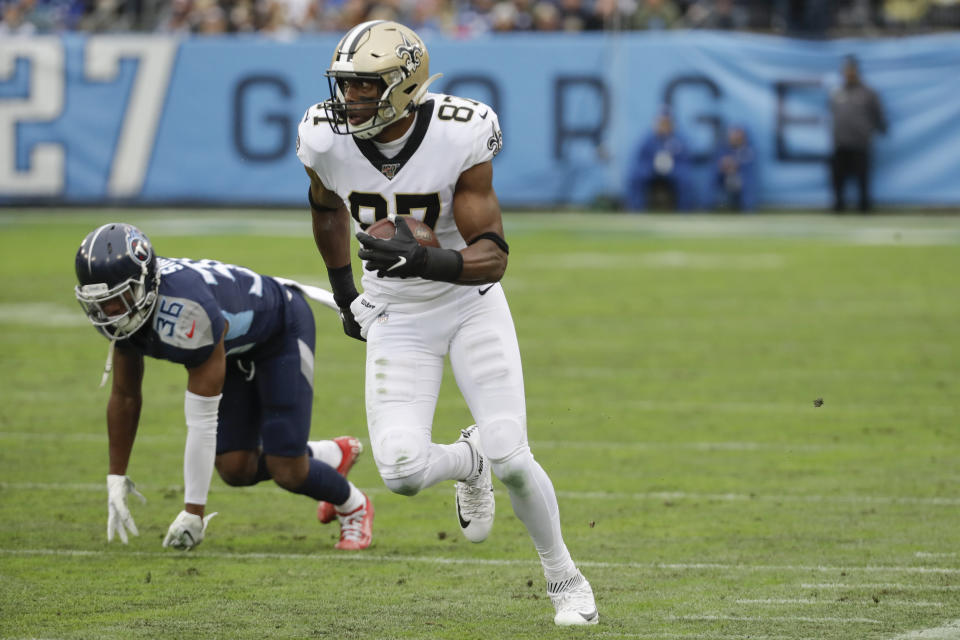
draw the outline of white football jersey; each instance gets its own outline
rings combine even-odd
[[[502,148],[502,136],[497,116],[489,106],[475,101],[443,94],[428,93],[423,100],[403,146],[393,157],[386,158],[373,141],[332,133],[323,105],[315,105],[308,109],[298,128],[297,154],[305,166],[315,171],[325,186],[340,196],[353,217],[355,229],[364,229],[375,221],[391,214],[412,215],[433,228],[442,247],[459,250],[467,245],[455,225],[452,208],[454,190],[461,173],[478,164],[492,159]],[[364,271],[361,285],[366,293],[384,302],[432,299],[458,285],[415,278],[378,278],[375,273]]]

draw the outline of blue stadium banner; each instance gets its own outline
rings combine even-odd
[[[857,54],[865,80],[880,93],[891,128],[876,144],[875,197],[880,204],[960,205],[960,34],[942,34],[898,39],[801,41],[768,36],[706,32],[502,35],[464,42],[427,36],[433,71],[445,73],[434,89],[488,102],[501,116],[505,148],[495,162],[495,185],[504,207],[589,205],[599,199],[619,199],[628,157],[663,105],[670,105],[699,162],[696,189],[704,203],[708,171],[706,162],[728,123],[746,123],[758,153],[761,205],[822,207],[828,205],[829,93],[838,83],[842,56]],[[103,36],[67,35],[0,39],[0,203],[180,203],[305,205],[307,178],[294,153],[297,123],[308,106],[326,97],[325,71],[339,36],[311,36],[284,43],[258,36],[187,38],[131,34]]]

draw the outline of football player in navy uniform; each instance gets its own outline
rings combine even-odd
[[[338,43],[328,72],[331,98],[308,109],[298,128],[297,154],[307,169],[315,242],[324,261],[347,335],[367,342],[365,397],[370,441],[375,463],[388,489],[409,496],[440,482],[456,480],[456,512],[465,537],[481,543],[491,531],[495,508],[491,471],[506,485],[515,514],[524,523],[540,556],[557,625],[594,624],[599,619],[591,586],[574,563],[562,538],[557,500],[552,482],[533,456],[528,444],[521,360],[513,322],[500,281],[506,268],[508,254],[498,201],[492,185],[492,160],[503,146],[497,113],[481,102],[427,91],[431,81],[427,48],[416,33],[397,22],[378,20],[356,25]],[[432,443],[432,423],[447,354],[459,388],[475,420],[452,445]],[[403,215],[413,215],[434,230],[441,248],[420,246],[402,220]],[[358,295],[351,270],[351,218],[357,228],[364,268],[363,293]],[[375,221],[394,216],[395,237],[381,240],[362,232]]]
[[[313,397],[315,326],[312,311],[293,281],[285,283],[242,267],[206,260],[158,258],[148,238],[135,226],[111,222],[88,233],[76,255],[76,296],[93,325],[111,342],[104,379],[113,368],[113,381],[106,412],[109,446],[108,503],[108,542],[117,534],[125,544],[128,532],[138,534],[126,501],[130,492],[144,500],[126,474],[141,412],[145,355],[183,365],[188,372],[184,406],[187,431],[184,458],[185,506],[170,526],[162,546],[188,550],[200,544],[212,514],[204,514],[214,465],[227,485],[248,486],[271,478],[284,489],[319,500],[318,514],[321,521],[339,518],[341,531],[337,549],[364,549],[371,543],[373,512],[371,500],[344,477],[361,450],[359,441],[351,437],[308,443]]]

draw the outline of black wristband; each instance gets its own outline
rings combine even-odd
[[[426,260],[423,269],[422,278],[438,281],[453,282],[457,281],[462,273],[463,265],[463,257],[460,252],[452,249],[443,249],[431,247],[426,247]]]
[[[328,268],[328,276],[336,304],[341,307],[348,306],[358,294],[355,284],[351,265],[349,264],[342,267],[332,269]]]
[[[308,186],[308,201],[312,210],[319,213],[336,211],[338,209],[319,205],[313,200],[312,193],[312,187]]]
[[[495,243],[498,247],[506,253],[509,254],[509,247],[505,240],[499,235],[493,232],[488,231],[480,234],[472,239],[468,244],[471,245],[480,240],[481,239],[488,239]]]

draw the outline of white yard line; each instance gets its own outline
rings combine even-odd
[[[882,600],[878,603],[857,600],[827,600],[803,598],[798,599],[784,598],[767,598],[763,599],[737,599],[734,603],[741,604],[774,605],[863,605],[868,604],[872,605],[891,606],[926,607],[935,608],[944,606],[942,602],[911,601],[895,600]]]
[[[621,633],[617,632],[597,633],[591,630],[590,636],[621,638],[631,638],[641,640],[823,640],[822,636],[814,638],[810,637],[759,635],[750,634],[746,635],[739,634],[729,635],[723,632],[711,633]]]
[[[832,617],[802,616],[778,616],[766,617],[723,615],[692,615],[688,616],[672,616],[667,619],[680,622],[689,621],[727,621],[750,622],[790,622],[821,623],[826,622],[837,623],[882,624],[882,621],[869,618],[851,617],[844,617],[840,618]]]
[[[957,640],[960,636],[960,619],[956,619],[938,627],[912,631],[895,636],[890,640]]]
[[[50,327],[58,328],[63,327],[91,327],[90,323],[78,305],[69,306],[60,304],[48,303],[34,303],[23,302],[19,303],[0,303],[0,324],[14,325]]]
[[[839,496],[776,494],[702,493],[692,492],[590,492],[557,490],[557,496],[561,499],[588,500],[678,501],[683,500],[722,502],[775,502],[845,504],[891,504],[945,506],[950,507],[960,505],[960,498],[892,496]],[[0,490],[75,491],[105,491],[105,485],[97,483],[0,482]],[[140,490],[155,491],[182,491],[181,485],[157,486],[137,483]],[[245,487],[244,491],[268,491],[279,492],[283,490],[268,482],[252,487]],[[367,493],[384,495],[390,492],[382,487],[363,488]],[[231,487],[214,485],[210,491],[234,491]]]
[[[631,638],[641,640],[823,640],[823,636],[815,637],[784,636],[780,635],[728,634],[723,631],[712,633],[673,633],[669,632],[659,633],[644,633],[610,632],[591,630],[589,635],[593,637],[614,638]]]
[[[808,589],[851,590],[886,590],[909,591],[922,591],[941,592],[960,591],[960,585],[922,585],[898,583],[864,583],[860,584],[842,583],[802,583],[801,588]]]
[[[581,561],[577,565],[591,568],[621,570],[626,569],[674,571],[678,570],[748,572],[848,572],[922,574],[926,573],[960,575],[960,568],[897,566],[823,566],[801,565],[750,565],[702,562],[690,563],[660,563]],[[194,552],[190,557],[198,559],[207,558],[241,560],[288,560],[386,562],[393,562],[440,565],[540,566],[536,560],[419,556],[360,554],[229,552],[218,552],[207,549]],[[117,553],[139,557],[175,559],[183,556],[170,552],[128,550],[121,545],[114,545],[111,550],[53,549],[0,549],[0,554],[28,556],[32,555],[66,557],[98,557]]]

